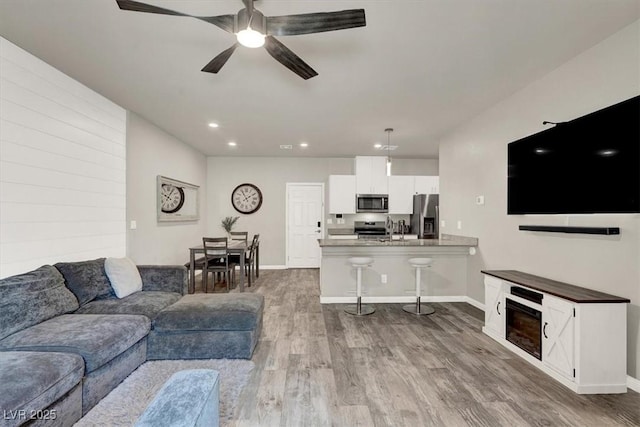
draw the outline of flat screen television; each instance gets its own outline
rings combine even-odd
[[[640,213],[640,95],[619,103],[508,144],[508,214],[583,214],[606,213]]]

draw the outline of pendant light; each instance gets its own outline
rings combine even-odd
[[[386,170],[386,174],[387,176],[391,176],[391,169],[392,163],[390,153],[390,137],[391,133],[395,130],[392,128],[388,128],[384,130],[387,134],[387,155]]]

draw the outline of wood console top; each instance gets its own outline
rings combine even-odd
[[[588,289],[557,281],[514,270],[481,270],[482,273],[549,294],[578,303],[630,303],[629,299],[623,298],[597,291]]]

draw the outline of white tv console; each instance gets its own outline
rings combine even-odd
[[[627,304],[630,300],[513,270],[490,270],[481,272],[485,275],[485,324],[483,332],[575,392],[581,394],[609,394],[626,392],[626,318]],[[540,333],[541,337],[541,349],[540,360],[507,339],[507,327],[506,299],[516,302],[541,313]],[[541,304],[511,294],[511,287],[523,288],[543,295]]]

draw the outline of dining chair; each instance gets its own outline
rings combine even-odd
[[[251,286],[252,277],[256,275],[256,252],[258,248],[259,242],[259,234],[255,234],[252,240],[251,246],[246,254],[245,263],[245,267],[246,273],[248,277],[248,285]]]
[[[238,241],[244,241],[246,245],[248,242],[248,232],[233,232],[233,231],[229,233],[231,240]]]
[[[255,234],[252,240],[252,243],[247,248],[245,252],[245,270],[243,274],[248,277],[248,286],[251,286],[252,277],[256,272],[255,266],[256,262],[256,258],[255,254],[259,244],[259,234]],[[235,264],[238,265],[240,264],[240,255],[231,255],[229,259]]]
[[[208,277],[209,273],[220,273],[224,274],[227,290],[230,291],[230,285],[233,279],[233,275],[235,268],[235,264],[230,261],[228,251],[228,242],[226,237],[218,238],[211,238],[203,237],[203,245],[205,261],[203,271],[203,291],[208,293]]]

